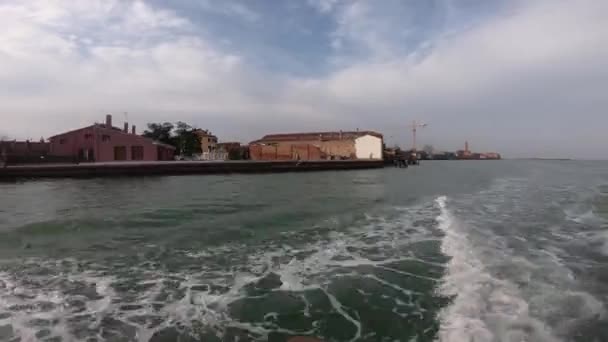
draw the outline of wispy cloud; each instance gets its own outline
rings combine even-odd
[[[198,2],[198,5],[206,11],[213,13],[218,14],[229,16],[235,16],[247,22],[257,22],[262,16],[254,10],[247,6],[247,2],[239,2],[232,0],[219,1],[204,0]]]
[[[182,119],[217,131],[223,138],[247,140],[272,131],[310,129],[368,128],[381,130],[394,141],[404,143],[407,137],[406,124],[411,119],[427,120],[431,125],[421,136],[422,143],[433,143],[439,148],[456,148],[467,138],[479,149],[497,149],[509,155],[576,154],[608,156],[603,148],[604,127],[608,122],[604,112],[608,102],[602,92],[608,84],[608,25],[603,17],[608,5],[602,0],[509,2],[509,7],[491,8],[469,19],[457,1],[443,0],[428,8],[390,1],[374,5],[366,1],[309,1],[311,14],[293,21],[326,25],[321,35],[316,31],[306,46],[289,40],[299,36],[294,32],[277,33],[268,48],[245,51],[242,47],[270,44],[266,36],[246,36],[256,41],[240,41],[238,36],[221,35],[232,28],[217,29],[210,35],[204,23],[171,8],[141,1],[95,0],[78,2],[56,0],[0,3],[1,28],[0,37],[0,115],[5,133],[20,138],[45,136],[103,118],[103,114],[129,112],[129,118],[140,126],[148,121]],[[282,60],[299,57],[315,47],[315,41],[320,46],[334,43],[323,58],[329,67],[309,66],[325,73],[294,74],[270,67],[259,68],[257,62],[280,50]],[[203,11],[232,16],[248,24],[277,25],[277,9],[254,7],[252,2],[231,1]],[[284,11],[283,15],[301,15],[306,11]],[[576,143],[563,140],[566,131]],[[206,2],[193,2],[194,7]]]
[[[338,0],[307,0],[308,4],[314,8],[322,13],[328,13],[332,11],[336,6],[338,4]]]

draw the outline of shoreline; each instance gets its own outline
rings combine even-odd
[[[380,160],[308,161],[290,161],[175,161],[153,162],[123,162],[68,164],[41,164],[8,166],[0,169],[0,181],[30,178],[85,178],[139,176],[179,175],[205,174],[258,173],[311,172],[315,171],[346,170],[384,168],[384,162]]]

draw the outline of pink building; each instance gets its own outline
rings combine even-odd
[[[97,124],[60,134],[49,138],[50,144],[49,154],[55,156],[70,156],[80,161],[99,162],[122,161],[152,161],[173,160],[175,147],[160,143],[153,140],[136,134],[134,125],[129,133],[129,125],[125,122],[123,130],[112,126],[112,116],[107,114],[105,124]]]

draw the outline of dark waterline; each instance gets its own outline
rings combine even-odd
[[[172,341],[177,339],[197,341],[284,341],[292,335],[314,335],[330,341],[607,341],[605,305],[608,301],[608,162],[546,161],[450,162],[428,162],[416,168],[285,174],[205,176],[40,181],[0,184],[0,340]]]

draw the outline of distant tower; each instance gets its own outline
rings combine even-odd
[[[469,145],[468,141],[465,141],[465,153],[469,153],[470,152],[469,149]]]

